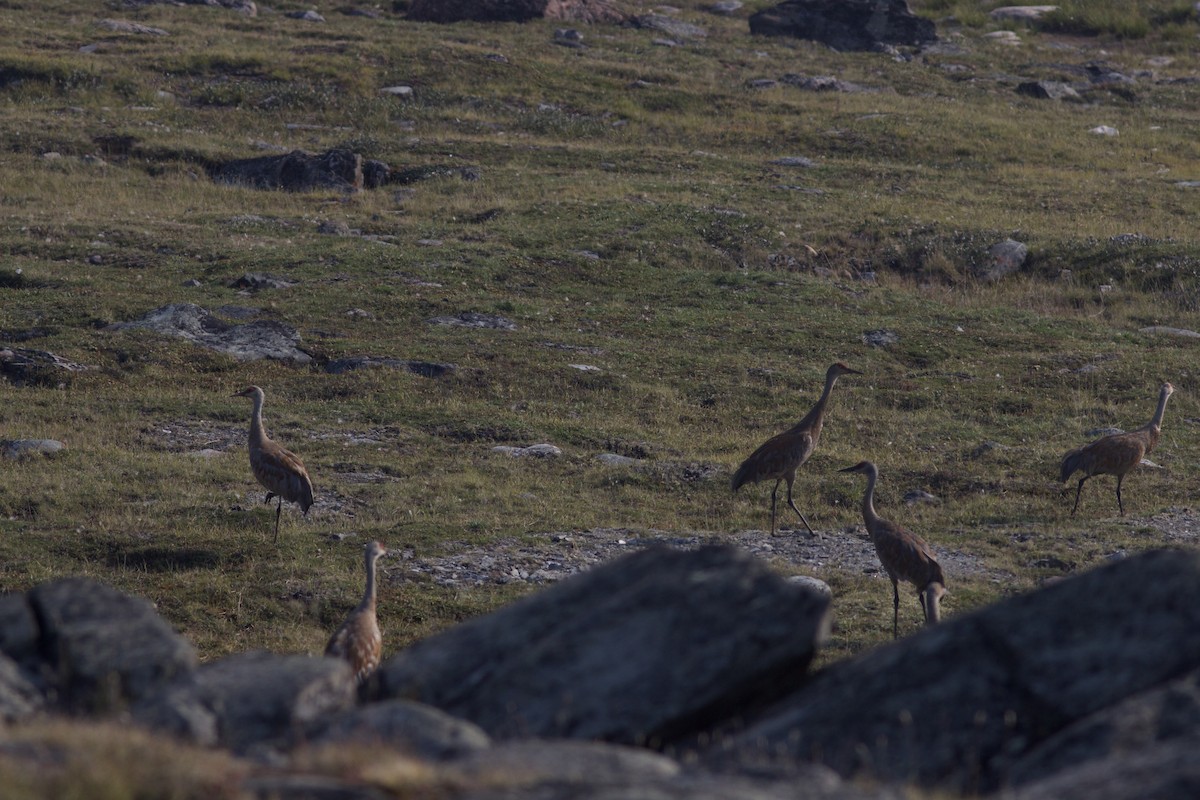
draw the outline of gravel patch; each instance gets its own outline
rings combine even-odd
[[[773,563],[787,573],[823,576],[832,570],[879,576],[886,580],[863,526],[851,526],[843,530],[814,536],[784,529],[776,537],[757,529],[724,534],[700,533],[684,534],[654,529],[604,528],[540,534],[532,540],[503,539],[485,547],[462,544],[459,551],[440,557],[417,557],[411,549],[400,552],[399,560],[406,571],[445,586],[477,586],[518,582],[537,585],[555,582],[632,551],[654,545],[691,549],[712,544],[732,544]],[[958,551],[936,549],[940,562],[948,575],[978,577],[995,580],[1010,580],[1011,573],[988,568],[979,559]]]

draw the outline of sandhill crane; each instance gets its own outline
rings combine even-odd
[[[262,422],[263,390],[256,386],[250,386],[231,396],[252,398],[253,406],[249,436],[249,457],[252,471],[258,483],[268,490],[263,503],[268,503],[275,497],[279,497],[273,541],[277,541],[278,536],[282,502],[286,501],[298,504],[305,515],[313,504],[313,488],[311,480],[300,458],[267,437]]]
[[[814,532],[804,516],[793,502],[792,491],[797,469],[807,461],[817,446],[823,424],[824,415],[833,386],[842,374],[863,374],[839,362],[828,367],[823,393],[818,401],[804,418],[793,427],[769,439],[744,460],[732,477],[731,490],[736,493],[745,483],[757,483],[764,480],[776,479],[771,496],[771,535],[776,533],[776,498],[779,482],[787,481],[787,503],[798,515],[810,534]]]
[[[1074,472],[1082,471],[1083,475],[1078,481],[1075,502],[1070,514],[1074,515],[1078,507],[1082,486],[1087,479],[1095,475],[1108,474],[1117,476],[1116,493],[1120,515],[1124,515],[1121,488],[1124,476],[1138,466],[1142,459],[1154,449],[1160,437],[1160,428],[1168,399],[1174,390],[1173,384],[1166,382],[1161,386],[1156,410],[1151,420],[1145,425],[1133,431],[1105,436],[1082,447],[1069,451],[1064,457],[1061,464],[1061,481],[1065,484]]]
[[[376,614],[376,564],[378,559],[387,553],[385,546],[377,541],[371,541],[364,549],[366,585],[362,600],[331,637],[325,649],[325,655],[343,659],[350,663],[355,672],[355,680],[361,684],[380,663],[382,641]]]
[[[862,461],[857,464],[838,471],[863,473],[868,477],[863,501],[862,512],[867,529],[881,563],[893,585],[894,601],[894,639],[898,636],[899,581],[904,580],[915,585],[927,625],[940,622],[940,602],[946,590],[943,572],[926,542],[916,534],[888,520],[878,517],[873,505],[873,495],[878,476],[877,466],[869,461]]]

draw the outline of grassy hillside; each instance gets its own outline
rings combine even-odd
[[[838,385],[820,450],[797,480],[798,504],[826,536],[854,536],[862,482],[834,470],[868,457],[880,465],[879,511],[987,568],[978,575],[950,575],[950,617],[1073,568],[1164,542],[1150,516],[1189,505],[1197,487],[1195,340],[1141,333],[1144,326],[1198,327],[1197,240],[1198,179],[1196,18],[1183,3],[1076,3],[1034,28],[990,21],[977,3],[912,3],[937,23],[945,46],[909,61],[749,35],[745,16],[708,15],[701,0],[678,3],[678,16],[708,31],[676,48],[654,44],[663,33],[632,27],[583,27],[583,49],[553,43],[557,23],[416,25],[386,5],[378,19],[339,13],[340,3],[282,4],[253,18],[205,6],[0,2],[0,242],[0,344],[46,350],[96,368],[21,387],[0,383],[0,438],[57,437],[71,449],[58,460],[0,461],[0,588],[15,592],[62,575],[87,574],[151,599],[208,659],[252,647],[315,653],[361,591],[361,543],[377,537],[412,561],[477,548],[551,547],[555,534],[604,528],[722,536],[767,525],[767,486],[730,496],[727,475],[762,440],[798,419],[815,401],[827,364],[841,359],[866,373]],[[481,179],[439,178],[355,194],[266,192],[213,184],[204,167],[235,158],[340,146],[401,166],[477,166]],[[238,361],[171,338],[106,328],[168,303],[250,307],[298,329],[315,367]],[[387,562],[380,613],[388,651],[531,590],[524,581],[442,584],[397,558]],[[1126,481],[1127,518],[1116,517],[1111,477],[1090,482],[1077,517],[1056,478],[1058,458],[1095,428],[1144,424],[1163,379],[1176,385],[1155,463]],[[320,501],[307,521],[286,508],[278,546],[242,446],[250,404],[230,394],[253,382],[265,388],[267,429],[308,463]],[[835,586],[837,624],[829,658],[855,652],[890,637],[890,597],[881,576],[832,568],[812,570]],[[1030,99],[1014,91],[1023,79],[1073,80],[1093,61],[1134,79],[1089,90],[1080,104]],[[320,363],[355,354],[455,363],[454,374],[436,380],[393,369],[326,374]],[[972,277],[991,244],[1012,236],[1030,247],[1023,274],[992,285]],[[849,94],[753,84],[790,73],[835,76],[879,91]],[[432,326],[429,317],[466,311],[503,315],[515,332]],[[296,287],[245,294],[229,285],[248,271],[297,280]],[[491,448],[544,442],[564,449],[555,461],[516,460]],[[595,460],[602,451],[649,457],[650,469],[613,469]],[[136,21],[168,35],[112,32],[102,19]],[[902,494],[918,487],[939,497],[937,505],[904,506]],[[326,22],[292,20],[281,12],[314,6]],[[865,332],[894,331],[896,344],[869,347]],[[1021,37],[1016,47],[983,36],[1008,26]],[[321,234],[321,223],[345,223],[352,236]],[[809,168],[773,163],[796,155],[814,161]]]

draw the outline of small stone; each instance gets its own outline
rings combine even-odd
[[[1101,125],[1088,130],[1088,132],[1092,134],[1113,137],[1118,136],[1119,132],[1116,128],[1106,125]]]
[[[780,166],[809,168],[817,166],[816,162],[808,158],[800,156],[789,156],[776,159],[769,163]]]
[[[1200,338],[1200,332],[1179,328],[1164,326],[1149,326],[1140,329],[1140,332],[1155,335],[1165,335],[1186,338]]]
[[[412,86],[402,85],[383,87],[380,92],[384,94],[395,96],[411,96],[413,92]]]
[[[325,235],[342,236],[350,236],[353,232],[348,223],[344,220],[326,220],[318,224],[317,232]]]
[[[556,457],[562,455],[561,449],[551,444],[545,443],[525,447],[497,446],[492,448],[494,452],[505,453],[514,457],[532,457],[543,458]]]
[[[893,331],[885,330],[873,330],[865,332],[862,337],[865,344],[874,347],[884,347],[896,344],[900,338],[898,334]]]
[[[19,440],[0,440],[0,454],[9,459],[18,459],[40,455],[50,457],[58,455],[67,448],[62,442],[51,439],[21,439]]]
[[[812,590],[818,594],[825,597],[832,597],[832,589],[826,582],[816,577],[805,575],[793,575],[787,577],[787,582],[806,587]]]
[[[936,504],[940,503],[940,499],[936,496],[921,489],[916,489],[906,492],[903,498],[904,502],[909,505],[922,504]]]
[[[638,459],[613,453],[602,453],[597,455],[597,459],[606,466],[619,467],[635,466],[642,462]]]

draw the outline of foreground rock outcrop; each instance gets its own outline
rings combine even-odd
[[[473,722],[496,738],[544,737],[604,740],[629,744],[665,744],[779,697],[799,684],[828,627],[828,597],[774,575],[764,564],[730,548],[707,547],[693,552],[653,548],[604,565],[578,579],[569,580],[490,615],[463,624],[397,654],[379,669],[375,695],[416,699]]]
[[[819,761],[846,777],[866,775],[882,780],[908,782],[961,793],[985,793],[1054,773],[1037,754],[1041,747],[1055,748],[1061,755],[1051,763],[1063,765],[1061,734],[1075,724],[1155,687],[1165,687],[1200,667],[1200,553],[1161,551],[1122,561],[970,614],[829,669],[723,747],[712,760],[735,771],[786,771],[798,762]],[[1088,748],[1072,752],[1071,765],[1111,755],[1110,737],[1094,736]],[[1200,714],[1193,714],[1189,733],[1200,736]]]
[[[1200,782],[1194,753],[1200,730],[1200,552],[1158,551],[1135,556],[958,618],[808,675],[808,664],[828,625],[828,595],[785,580],[731,546],[682,551],[656,546],[609,562],[491,614],[462,624],[393,655],[365,691],[358,691],[344,662],[307,656],[244,653],[199,665],[194,652],[146,602],[84,578],[68,578],[0,597],[0,718],[16,727],[50,715],[125,720],[180,741],[221,748],[248,761],[233,780],[252,796],[383,798],[396,793],[322,775],[286,772],[282,756],[313,747],[391,748],[414,784],[449,798],[716,798],[840,800],[901,797],[910,783],[941,795],[993,795],[1005,800],[1191,798]],[[27,757],[30,771],[46,770],[33,749],[4,748],[5,770]]]

